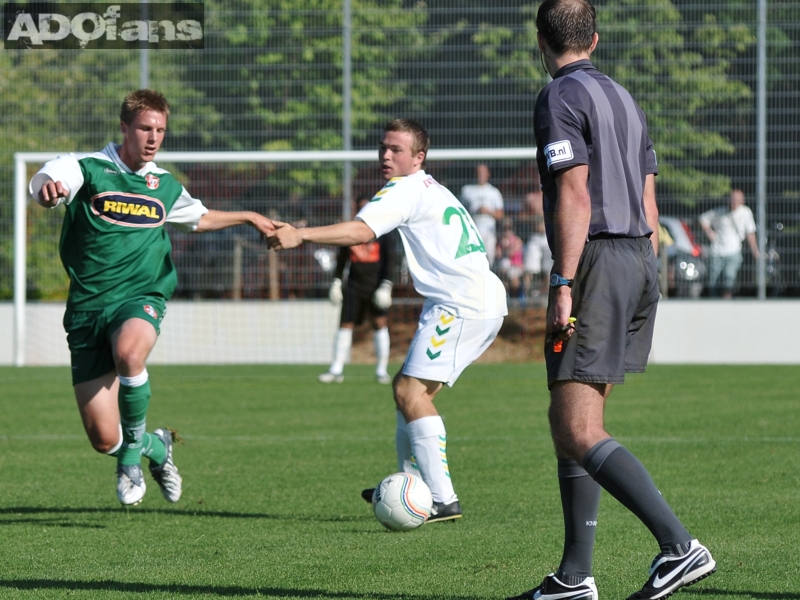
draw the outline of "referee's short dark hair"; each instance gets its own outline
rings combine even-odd
[[[596,12],[594,6],[586,0],[545,0],[540,6],[537,13],[536,24],[538,30],[544,38],[550,48],[558,54],[586,51],[591,47],[593,36],[596,31]]]

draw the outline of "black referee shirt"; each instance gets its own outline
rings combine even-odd
[[[544,195],[544,206],[548,243],[553,250],[553,216],[557,197],[555,172],[576,165],[589,165],[588,185],[592,208],[589,236],[607,234],[625,237],[640,237],[652,233],[645,216],[643,196],[645,176],[658,173],[653,145],[648,133],[645,115],[628,91],[595,68],[589,60],[580,60],[563,67],[540,93],[535,106],[534,127],[537,146],[537,159]]]

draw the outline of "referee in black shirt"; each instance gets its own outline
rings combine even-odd
[[[606,490],[647,525],[660,547],[644,587],[628,600],[660,599],[715,572],[716,564],[708,550],[691,536],[661,495],[642,463],[604,430],[603,408],[614,384],[623,383],[626,372],[644,372],[651,346],[658,295],[657,279],[658,213],[655,196],[656,157],[642,110],[624,88],[594,68],[589,58],[598,44],[595,8],[586,0],[544,0],[537,13],[538,44],[544,67],[553,79],[537,97],[534,122],[538,165],[542,183],[547,237],[554,261],[550,282],[545,353],[551,401],[549,412],[551,434],[558,460],[558,475],[565,525],[564,550],[558,572],[546,576],[540,586],[515,598],[530,600],[597,600],[598,594],[592,574],[592,556],[601,488]]]

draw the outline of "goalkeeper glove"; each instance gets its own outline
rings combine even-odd
[[[342,284],[342,280],[338,278],[333,278],[329,292],[329,298],[331,302],[338,305],[342,303],[343,299]]]
[[[376,307],[382,310],[388,309],[392,303],[391,293],[393,285],[391,281],[384,279],[374,293],[373,298],[373,302]]]

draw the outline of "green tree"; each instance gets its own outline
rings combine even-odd
[[[766,56],[767,191],[769,212],[797,213],[797,197],[800,192],[795,174],[800,155],[800,130],[797,123],[797,107],[800,100],[800,66],[796,49],[800,43],[800,31],[796,25],[800,20],[800,5],[795,2],[781,2],[767,1]],[[744,47],[731,43],[728,47],[732,63],[730,76],[751,88],[752,101],[748,107],[724,114],[736,149],[736,164],[741,166],[737,175],[738,185],[747,184],[756,180],[756,136],[757,46],[751,42]],[[725,27],[735,27],[742,31],[742,37],[751,41],[757,34],[758,4],[751,0],[731,0],[715,10],[714,18]],[[674,0],[687,20],[707,10],[700,0]]]
[[[7,50],[0,54],[0,103],[4,108],[0,120],[5,142],[0,148],[0,197],[8,200],[0,205],[0,298],[10,298],[13,293],[13,200],[14,152],[86,152],[100,150],[107,142],[119,139],[119,106],[125,94],[137,88],[139,80],[139,52],[126,50],[97,51]],[[65,297],[68,283],[56,251],[62,216],[62,210],[47,211],[33,205],[28,211],[28,297],[50,299]],[[208,131],[211,123],[218,119],[211,109],[196,101],[200,94],[184,83],[180,52],[153,52],[153,84],[177,107],[170,121],[171,135],[179,139],[188,131]],[[28,176],[32,175],[39,166],[30,165]],[[187,105],[192,106],[191,112],[182,108]]]
[[[217,129],[218,136],[210,147],[223,150],[339,150],[343,148],[343,16],[341,0],[314,0],[300,4],[291,0],[242,0],[234,4],[212,0],[206,3],[207,28],[211,33],[206,40],[206,51],[189,57],[196,87],[225,119]],[[352,14],[352,131],[356,142],[362,140],[386,118],[389,109],[405,95],[409,83],[397,74],[398,64],[437,41],[425,38],[421,29],[426,20],[426,11],[421,8],[405,9],[402,0],[354,0]],[[283,192],[298,192],[314,184],[333,194],[341,189],[341,170],[333,165],[290,166],[287,176],[289,188]]]
[[[609,3],[599,14],[599,28],[612,43],[598,53],[598,65],[633,93],[648,116],[650,132],[657,146],[660,170],[659,187],[662,192],[689,206],[707,198],[720,197],[730,190],[730,174],[716,174],[697,167],[713,156],[734,154],[736,148],[729,138],[708,115],[716,113],[729,114],[744,111],[751,101],[751,91],[745,84],[729,77],[734,56],[755,43],[755,39],[744,25],[738,23],[720,24],[711,13],[703,13],[701,22],[688,30],[682,15],[670,0],[622,1]]]
[[[729,77],[732,58],[754,44],[755,40],[748,28],[740,23],[718,23],[712,14],[704,14],[702,25],[688,29],[680,12],[670,0],[609,0],[598,5],[598,27],[601,42],[592,58],[597,67],[630,90],[648,116],[650,133],[656,145],[660,168],[659,193],[690,205],[704,198],[720,196],[730,189],[730,177],[699,168],[709,157],[732,154],[735,148],[728,136],[714,126],[709,117],[714,111],[739,111],[751,100],[751,91],[745,84]],[[545,83],[536,45],[535,7],[522,7],[519,13],[524,26],[515,30],[488,26],[473,38],[482,47],[484,57],[495,65],[493,77],[500,78],[528,79],[528,90],[535,95]]]

